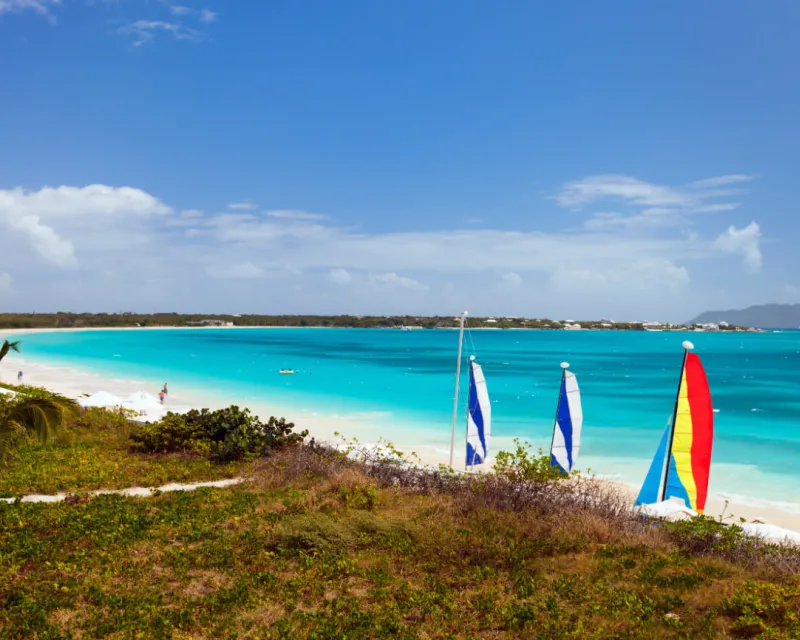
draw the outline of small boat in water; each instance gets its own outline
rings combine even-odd
[[[673,413],[664,431],[656,453],[635,504],[637,506],[664,502],[672,498],[682,499],[687,509],[703,514],[706,502],[712,451],[714,414],[711,396],[705,372],[698,355],[689,352],[695,347],[687,340],[683,345],[685,352]]]
[[[282,375],[287,375],[296,373],[291,369],[281,369],[279,373]]]

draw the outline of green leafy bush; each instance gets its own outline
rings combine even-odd
[[[514,442],[517,449],[513,452],[502,451],[497,454],[494,469],[496,474],[514,482],[528,481],[545,482],[566,478],[567,474],[558,467],[552,465],[550,456],[543,453],[541,448],[535,456],[527,443],[523,444],[515,437]]]
[[[208,409],[192,410],[185,414],[168,413],[163,419],[155,423],[145,425],[131,435],[134,450],[145,452],[191,452],[207,456],[219,462],[248,459],[268,455],[270,451],[299,442],[307,435],[307,431],[297,434],[293,433],[294,425],[283,418],[271,417],[265,424],[246,409],[232,406],[214,411]]]

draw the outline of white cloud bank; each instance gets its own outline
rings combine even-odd
[[[673,310],[683,300],[686,310],[704,263],[736,254],[750,271],[761,268],[761,232],[756,222],[739,230],[734,225],[717,237],[696,233],[616,233],[606,228],[544,232],[469,228],[437,231],[355,231],[329,221],[324,215],[297,210],[261,210],[251,203],[235,202],[219,214],[195,209],[174,209],[153,195],[134,187],[91,186],[0,190],[0,270],[15,280],[15,299],[28,308],[145,309],[197,310],[208,309],[259,312],[447,312],[451,307],[519,315],[556,313],[563,308],[563,315],[620,315],[619,310]],[[658,199],[638,185],[635,198]],[[78,276],[59,275],[59,269],[77,270]],[[734,178],[716,179],[728,185]]]

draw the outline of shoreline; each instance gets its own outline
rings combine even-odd
[[[107,331],[206,330],[246,330],[269,329],[320,330],[365,330],[398,331],[396,327],[349,327],[315,326],[263,325],[205,326],[179,325],[181,326],[135,326],[113,327],[65,327],[0,329],[0,338],[16,335],[39,333]],[[739,331],[712,331],[685,329],[641,329],[585,328],[577,329],[528,327],[483,327],[468,327],[469,331],[511,331],[601,333],[650,333],[654,332],[688,334],[736,335],[741,333],[750,334],[764,334],[776,331],[764,329],[751,329]],[[409,327],[409,331],[459,331],[459,326],[426,328],[422,327]],[[777,330],[782,332],[787,330]]]
[[[199,388],[177,388],[173,386],[164,407],[167,411],[184,412],[194,408],[216,409],[235,404],[249,409],[264,420],[272,415],[285,417],[294,423],[296,432],[306,429],[320,442],[336,443],[341,440],[337,433],[349,440],[357,439],[361,445],[369,447],[377,445],[379,441],[390,442],[399,450],[407,454],[414,452],[422,464],[436,466],[449,462],[449,444],[438,438],[426,438],[424,434],[434,432],[423,424],[407,435],[416,436],[413,441],[402,439],[403,429],[395,429],[391,413],[378,412],[349,415],[333,415],[287,403],[279,398],[274,402],[229,392],[209,391]],[[133,376],[129,378],[89,370],[70,364],[48,363],[46,359],[28,359],[24,355],[10,354],[0,366],[0,381],[16,383],[16,370],[23,369],[25,383],[44,387],[71,397],[78,397],[104,391],[123,398],[141,390],[157,395],[156,384],[146,382]],[[708,496],[706,514],[716,517],[723,513],[734,518],[758,519],[800,532],[800,504],[787,501],[769,501],[745,495],[718,493]],[[612,484],[631,497],[632,505],[639,487],[605,473],[596,478]],[[131,330],[127,328],[99,328],[95,329],[45,329],[0,331],[0,338],[34,332]],[[494,436],[495,450],[512,450],[514,438]],[[593,469],[590,456],[583,458],[586,468]],[[149,330],[171,329],[154,327]]]

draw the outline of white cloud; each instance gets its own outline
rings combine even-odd
[[[208,269],[209,274],[218,278],[235,278],[233,279],[261,278],[265,276],[266,272],[261,268],[248,261],[236,264],[220,267],[212,267]]]
[[[180,16],[196,16],[202,22],[207,23],[211,23],[215,21],[218,14],[208,9],[196,9],[181,5],[170,5],[170,10],[173,15]]]
[[[153,20],[139,20],[122,27],[117,30],[120,34],[132,36],[134,39],[133,46],[140,46],[148,43],[154,40],[157,33],[161,32],[172,35],[176,40],[181,40],[198,42],[203,39],[203,34],[196,29],[188,27],[178,22],[172,22]]]
[[[69,268],[77,266],[77,260],[74,253],[74,249],[71,241],[60,237],[51,227],[41,223],[38,216],[28,215],[12,219],[10,223],[11,227],[27,237],[32,248],[42,256],[47,261],[59,267]]]
[[[564,184],[554,199],[561,206],[573,209],[581,209],[593,204],[613,202],[629,209],[640,209],[635,213],[626,213],[598,211],[583,223],[587,229],[622,228],[651,228],[684,224],[691,214],[732,211],[741,205],[737,202],[708,202],[716,199],[725,198],[742,193],[741,189],[723,189],[717,188],[753,180],[754,176],[740,174],[721,176],[696,181],[684,186],[668,186],[651,183],[627,175],[610,174],[593,176]]]
[[[736,209],[741,205],[737,202],[732,202],[730,203],[723,203],[699,206],[692,210],[695,212],[702,213],[712,213],[730,211]]]
[[[501,279],[501,286],[511,289],[515,289],[520,287],[523,281],[522,277],[518,273],[514,272],[510,272],[503,275]]]
[[[409,277],[400,276],[393,272],[389,273],[377,274],[370,274],[369,281],[373,286],[405,289],[413,291],[424,291],[429,289],[429,287]]]
[[[10,293],[12,290],[12,279],[10,275],[6,272],[0,270],[0,293]]]
[[[100,240],[96,234],[115,227],[121,218],[159,216],[170,213],[172,209],[142,190],[126,187],[112,187],[104,185],[90,185],[86,187],[47,187],[34,191],[18,188],[0,191],[0,222],[27,240],[28,246],[51,264],[66,268],[75,267],[78,263],[73,240],[64,236],[56,229],[75,230],[75,237],[79,237],[89,246],[95,239],[112,249],[116,245],[107,236]],[[136,235],[130,234],[127,240],[134,241]],[[114,233],[115,238],[121,235]]]
[[[745,265],[750,271],[755,273],[761,271],[762,261],[762,253],[760,247],[761,230],[757,222],[751,222],[748,226],[740,229],[731,226],[715,240],[714,246],[721,251],[740,255]]]
[[[339,284],[346,284],[350,283],[353,279],[352,275],[345,269],[340,268],[336,268],[331,270],[328,275],[328,280],[334,283]]]
[[[266,215],[275,218],[295,220],[323,220],[327,218],[327,216],[323,214],[318,214],[297,210],[271,210],[266,212]]]
[[[258,209],[257,205],[250,202],[242,201],[244,202],[237,202],[226,205],[228,209],[236,211],[248,211]]]
[[[0,0],[0,15],[7,13],[17,13],[27,11],[32,11],[46,18],[53,23],[57,22],[50,10],[53,7],[61,5],[61,0]]]
[[[697,188],[704,188],[724,186],[737,183],[748,182],[754,180],[757,176],[746,174],[730,174],[696,181],[689,184],[690,187]]]
[[[9,190],[0,190],[0,212],[39,215],[49,218],[92,216],[96,215],[141,214],[145,215],[169,213],[173,210],[151,195],[139,189],[128,187],[114,187],[98,184],[81,187],[60,186],[55,188],[47,187],[34,191],[17,188]]]
[[[591,269],[583,268],[557,267],[552,275],[550,283],[553,288],[561,291],[590,292],[594,295],[625,292],[630,293],[650,292],[678,294],[687,286],[690,280],[688,270],[665,259],[641,259],[630,265],[623,268],[600,265]]]
[[[616,174],[589,176],[582,180],[570,182],[562,186],[561,190],[555,199],[563,207],[579,207],[605,198],[616,198],[639,205],[650,206],[672,206],[676,205],[685,206],[693,202],[692,198],[679,190],[646,182],[629,176]]]

